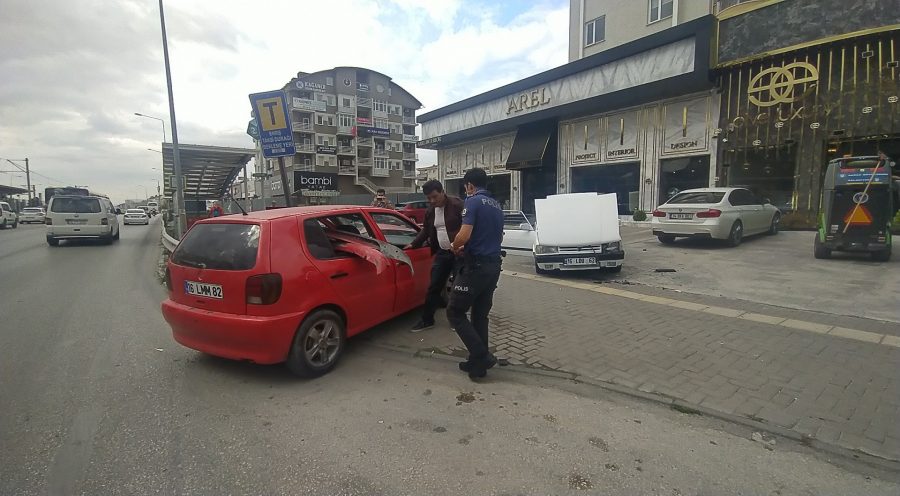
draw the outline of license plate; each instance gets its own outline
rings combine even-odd
[[[689,213],[672,213],[668,215],[670,216],[669,217],[674,220],[689,220],[693,218],[693,214]]]
[[[219,285],[188,281],[184,281],[184,290],[186,294],[200,296],[217,299],[223,299],[223,294],[222,287]]]
[[[596,257],[586,257],[584,258],[565,258],[565,265],[597,265]]]
[[[67,224],[72,225],[83,225],[87,223],[87,219],[67,219]]]

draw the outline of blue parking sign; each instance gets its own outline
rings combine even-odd
[[[285,96],[282,91],[271,91],[249,95],[259,134],[259,140],[264,156],[268,158],[291,156],[296,153],[290,119]]]

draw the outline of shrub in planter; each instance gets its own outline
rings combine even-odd
[[[636,221],[646,221],[648,217],[646,212],[645,212],[641,210],[635,210],[633,214],[633,220]]]

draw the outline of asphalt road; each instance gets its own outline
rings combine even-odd
[[[182,348],[174,342],[157,308],[165,290],[154,277],[159,254],[158,219],[150,226],[123,226],[121,241],[111,246],[82,244],[49,248],[39,225],[0,232],[0,494],[314,494],[318,495],[423,494],[898,494],[898,475],[844,462],[830,463],[825,456],[782,440],[770,451],[736,427],[563,381],[504,370],[494,371],[489,382],[475,385],[445,360],[417,358],[377,347],[377,335],[352,342],[344,362],[330,375],[314,381],[297,381],[280,366],[263,367],[217,359]]]

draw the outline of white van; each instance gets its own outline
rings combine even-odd
[[[58,246],[61,239],[99,239],[108,244],[120,238],[119,225],[116,208],[107,197],[96,196],[56,195],[52,198],[48,207],[45,217],[47,243],[51,246]]]
[[[625,254],[619,229],[617,198],[615,194],[574,193],[553,195],[535,201],[537,224],[534,249],[535,269],[538,274],[545,274],[551,271],[605,270],[612,272],[621,272]]]

